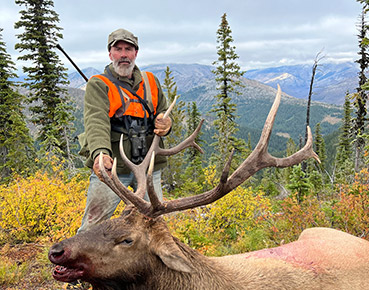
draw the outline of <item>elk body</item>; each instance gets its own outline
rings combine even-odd
[[[158,147],[155,139],[144,161],[138,166],[130,163],[122,152],[122,156],[135,174],[138,184],[137,190],[134,194],[120,183],[113,168],[112,174],[108,176],[101,163],[100,170],[101,178],[127,205],[121,217],[103,222],[92,227],[87,231],[52,246],[49,253],[49,259],[57,265],[53,273],[54,278],[60,281],[68,282],[80,279],[91,283],[95,289],[166,289],[170,290],[197,289],[326,289],[368,289],[369,281],[369,242],[342,232],[325,228],[314,228],[303,231],[297,241],[279,247],[243,254],[213,258],[205,257],[181,242],[171,235],[161,215],[172,212],[208,204],[220,198],[238,186],[249,177],[259,170],[266,167],[284,167],[296,164],[310,157],[318,158],[312,149],[312,139],[310,130],[308,141],[304,148],[287,158],[276,158],[269,155],[267,146],[281,95],[280,88],[275,101],[267,119],[259,142],[252,154],[246,159],[232,175],[228,177],[230,158],[225,167],[217,187],[200,195],[162,202],[158,200],[153,190],[150,161],[154,156],[153,152],[164,155],[172,155],[189,146],[198,147],[194,140],[200,128],[192,135],[177,147],[165,150]],[[143,197],[147,190],[151,202],[146,202]]]

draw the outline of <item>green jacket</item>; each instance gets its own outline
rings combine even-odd
[[[101,152],[109,155],[113,158],[117,157],[117,174],[124,174],[130,173],[120,156],[119,149],[120,133],[111,130],[109,111],[110,105],[108,97],[108,87],[103,81],[95,77],[89,80],[87,84],[84,100],[84,122],[85,132],[79,136],[79,141],[81,145],[80,155],[87,157],[86,166],[92,168],[94,160]],[[111,63],[109,67],[114,77],[126,83],[131,87],[133,91],[137,91],[139,85],[142,80],[141,73],[138,67],[135,66],[132,80],[125,77],[119,77],[115,72]],[[157,114],[167,111],[167,103],[158,79],[154,77],[158,88],[158,99]],[[128,158],[131,159],[131,143],[126,135],[123,133],[123,144],[124,150]],[[156,156],[154,171],[163,168],[166,164],[166,157],[162,156]],[[147,137],[147,146],[150,147],[153,135]],[[163,147],[162,139],[159,146]]]

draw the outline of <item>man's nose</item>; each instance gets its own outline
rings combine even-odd
[[[125,50],[121,50],[120,53],[120,58],[126,58],[127,56],[127,52]]]

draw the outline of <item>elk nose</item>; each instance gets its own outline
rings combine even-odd
[[[64,253],[65,252],[63,246],[59,243],[60,244],[56,244],[51,247],[48,254],[50,260],[54,260],[60,258]]]

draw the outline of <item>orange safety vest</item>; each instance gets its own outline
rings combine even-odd
[[[150,72],[142,72],[142,80],[136,93],[140,97],[145,100],[145,89],[146,91],[146,100],[150,108],[155,116],[158,103],[158,88],[155,81],[154,75]],[[96,77],[100,79],[109,87],[108,96],[110,104],[109,115],[110,119],[114,116],[118,109],[123,108],[122,100],[119,93],[117,86],[104,75],[96,75],[92,77]],[[135,117],[144,118],[146,112],[146,117],[149,117],[148,111],[144,110],[143,106],[137,97],[133,95],[130,91],[120,86],[120,88],[125,98],[126,99],[130,98],[130,103],[128,107],[125,111],[123,115],[129,115]]]

